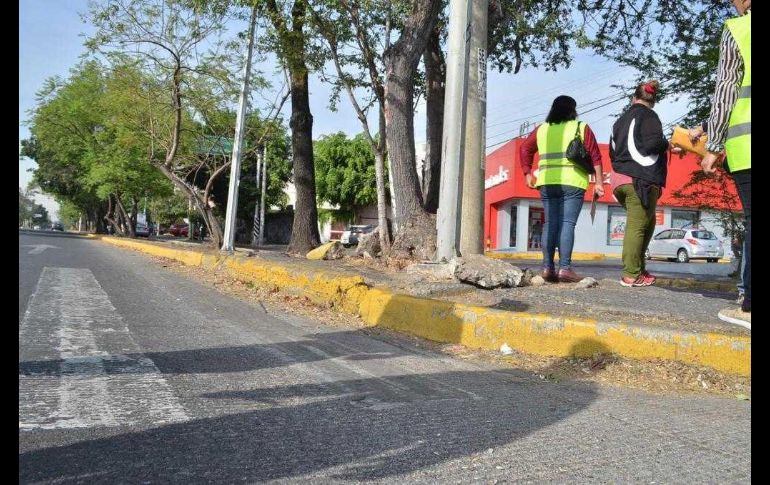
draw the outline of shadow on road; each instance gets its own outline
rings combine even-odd
[[[593,386],[584,382],[570,392],[568,400],[560,397],[554,386],[519,378],[503,372],[483,371],[401,375],[384,378],[375,377],[320,383],[257,387],[250,391],[219,392],[203,395],[212,400],[248,400],[271,407],[250,412],[202,419],[68,445],[21,453],[19,457],[19,483],[59,480],[113,482],[151,480],[159,483],[198,481],[227,483],[285,479],[326,471],[325,475],[332,479],[357,481],[389,478],[506,445],[585,409],[597,396]]]

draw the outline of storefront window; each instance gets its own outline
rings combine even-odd
[[[607,237],[607,245],[614,246],[622,246],[626,227],[626,211],[621,207],[609,207],[608,214]]]
[[[544,220],[544,208],[530,207],[529,216],[529,225],[528,250],[530,251],[542,249],[542,235]]]
[[[677,228],[681,228],[693,226],[697,226],[700,220],[700,215],[699,211],[695,210],[672,210],[672,227]]]
[[[516,247],[517,225],[517,216],[518,208],[516,204],[512,204],[510,207],[510,218],[509,241],[509,247]]]

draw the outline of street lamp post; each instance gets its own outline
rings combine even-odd
[[[236,222],[241,157],[242,153],[243,135],[245,124],[245,117],[248,105],[248,95],[250,72],[255,30],[257,6],[253,6],[250,24],[250,30],[247,56],[244,68],[244,74],[237,115],[235,135],[231,160],[231,168],[226,215],[223,245],[221,249],[224,252],[234,252],[234,237]]]

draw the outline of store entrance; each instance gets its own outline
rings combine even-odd
[[[544,209],[541,207],[529,207],[528,242],[528,251],[539,250],[542,248],[542,236],[544,220]]]

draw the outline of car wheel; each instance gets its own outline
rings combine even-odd
[[[684,249],[680,249],[677,253],[677,261],[681,263],[685,263],[689,262],[689,257],[686,250]]]

